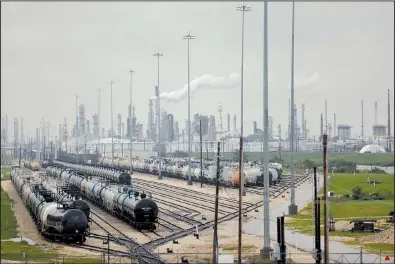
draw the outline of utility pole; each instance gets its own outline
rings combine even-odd
[[[263,111],[264,121],[264,140],[263,145],[264,149],[264,159],[263,166],[264,176],[263,180],[264,184],[264,198],[263,196],[264,204],[264,246],[262,250],[262,257],[269,260],[271,251],[270,244],[270,223],[269,206],[270,202],[269,195],[269,145],[269,134],[268,105],[269,100],[268,99],[268,3],[266,0],[264,3],[264,47],[263,56],[264,54],[263,63],[263,74],[264,78],[263,83],[264,84],[263,91],[263,97],[264,107]]]
[[[203,184],[202,185],[203,179],[203,171],[202,156],[202,129],[201,118],[200,121],[200,174],[201,188]]]
[[[156,93],[157,101],[157,117],[158,137],[158,143],[157,141],[158,149],[158,163],[159,161],[158,168],[158,180],[160,180],[162,179],[161,170],[161,146],[160,127],[160,113],[161,115],[160,108],[160,88],[159,84],[160,70],[160,62],[159,64],[160,58],[164,55],[159,52],[152,55],[157,57],[157,84],[155,92]]]
[[[110,89],[111,97],[110,95],[111,105],[111,134],[110,132],[111,136],[111,142],[112,152],[111,161],[111,165],[113,165],[114,155],[114,145],[113,138],[114,134],[113,127],[113,106],[112,93],[112,89],[114,82],[112,80],[108,83],[110,83],[110,87],[111,91]]]
[[[242,184],[240,180],[239,182],[239,206],[238,225],[238,263],[242,263],[242,196],[243,198],[242,191]],[[243,154],[242,156],[243,144],[243,137],[240,137],[240,150],[239,171],[239,175],[243,174],[240,172],[241,170],[243,161],[242,160]]]
[[[188,35],[182,36],[184,37],[182,38],[187,40],[188,48],[188,56],[187,54],[188,60],[188,168],[188,185],[192,185],[191,170],[191,130],[190,111],[190,40],[195,39],[195,36],[192,36],[189,31]]]
[[[298,211],[298,207],[295,203],[295,175],[294,152],[294,148],[295,126],[295,117],[294,104],[295,106],[294,97],[294,31],[295,9],[295,3],[293,0],[292,7],[292,48],[291,71],[291,108],[290,106],[291,112],[291,165],[292,169],[291,176],[291,203],[289,206],[289,215],[296,215]]]
[[[78,113],[78,93],[76,96],[76,127],[75,131],[76,143],[76,157],[77,163],[79,162],[78,155],[78,144],[79,130]]]
[[[314,167],[314,205],[315,225],[315,254],[316,264],[320,264],[321,262],[321,244],[320,225],[320,207],[319,200],[317,194],[317,178],[316,167]]]
[[[216,264],[218,261],[218,230],[218,211],[219,191],[219,183],[220,169],[219,164],[220,166],[220,142],[218,142],[217,158],[217,162],[216,181],[216,187],[215,206],[215,216],[214,229],[213,248],[212,264]]]
[[[327,134],[323,134],[323,163],[324,185],[324,193],[323,197],[324,203],[324,263],[329,263],[329,226],[328,222],[329,218],[328,197],[328,183],[327,162]]]
[[[245,12],[251,11],[251,7],[247,7],[244,3],[241,7],[237,7],[237,11],[241,11],[242,13],[242,25],[241,46],[241,99],[241,122],[240,133],[240,137],[243,138],[243,113],[244,91],[244,37],[244,24]],[[239,170],[240,185],[242,190],[242,195],[245,196],[246,194],[244,187],[244,183],[243,164],[243,149],[241,149],[240,156],[241,156],[240,161],[241,159]],[[239,263],[241,263],[241,252],[239,258]],[[241,146],[242,148],[242,143]]]
[[[132,162],[132,127],[132,115],[130,115],[129,126],[130,124],[129,131],[130,146],[129,161],[130,169],[131,173],[133,171]],[[133,74],[135,71],[131,69],[129,72],[130,72],[130,108],[132,112],[132,86]]]
[[[100,141],[101,137],[100,132],[100,107],[101,99],[100,95],[103,90],[103,89],[98,88],[98,112],[97,121],[98,125],[97,123],[98,135],[98,152],[100,155]]]

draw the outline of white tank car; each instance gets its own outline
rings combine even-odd
[[[222,171],[220,175],[220,176],[224,182],[228,182],[229,175],[231,168],[228,166],[224,166],[222,169]]]
[[[215,180],[217,168],[215,165],[210,165],[209,167],[208,165],[207,174],[207,181],[210,182],[215,182]]]
[[[47,229],[45,228],[49,227],[48,223],[47,218],[49,214],[51,215],[55,215],[56,210],[57,212],[57,207],[58,207],[57,203],[49,203],[45,205],[44,206],[41,210],[40,217],[40,219],[42,224],[42,228],[43,228]]]
[[[119,192],[117,191],[119,190],[112,188],[114,187],[105,187],[102,191],[102,197],[103,203],[106,208],[111,211],[114,211],[115,207],[116,207],[115,198]]]
[[[198,179],[199,179],[201,175],[200,174],[200,170],[201,172],[200,168],[195,168],[192,170],[193,174],[192,175]]]
[[[24,201],[25,205],[27,201],[29,196],[29,192],[30,193],[33,191],[29,188],[31,187],[26,187],[28,188],[23,188],[22,193],[22,200]]]
[[[269,166],[275,168],[280,169],[278,170],[282,171],[282,164],[278,163],[270,163]]]
[[[149,173],[153,173],[156,169],[156,164],[155,163],[151,163],[149,166]]]
[[[276,170],[272,168],[269,168],[269,172],[272,174],[272,183],[274,184],[278,182],[278,174]]]
[[[172,176],[173,172],[172,169],[172,165],[168,165],[170,164],[166,165],[165,166],[164,171],[167,175]]]
[[[186,165],[182,168],[182,177],[183,179],[187,179],[188,177],[189,167],[190,166]]]
[[[183,176],[183,167],[181,165],[177,164],[178,165],[174,165],[176,166],[175,171],[176,174],[175,177],[181,179]]]
[[[245,168],[244,172],[246,179],[246,183],[249,185],[255,185],[257,177],[261,175],[262,174],[262,170],[261,172],[260,168],[254,167],[248,167],[250,168]]]

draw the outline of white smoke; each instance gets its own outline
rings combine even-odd
[[[191,95],[200,89],[208,88],[213,89],[228,89],[236,87],[240,84],[240,74],[233,73],[226,77],[215,77],[211,75],[207,74],[195,79],[190,82],[190,93]],[[174,91],[160,93],[160,98],[170,102],[176,102],[181,100],[187,97],[188,93],[188,85],[186,84],[182,89]],[[156,96],[151,98],[152,99],[156,99]]]
[[[294,78],[294,83],[295,87],[299,87],[314,83],[316,83],[318,81],[319,77],[318,73],[316,71],[311,77],[306,79],[299,78],[298,79],[296,75]]]

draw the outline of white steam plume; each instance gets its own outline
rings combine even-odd
[[[306,85],[317,82],[319,78],[319,76],[317,72],[315,72],[311,77],[307,79],[297,78],[297,76],[294,77],[294,85],[297,87],[305,86]]]
[[[207,74],[195,79],[190,81],[190,93],[191,95],[195,92],[200,89],[208,88],[213,89],[228,89],[236,87],[240,84],[240,74],[233,73],[226,77],[215,77],[211,75]],[[188,85],[186,84],[182,89],[174,91],[160,93],[160,98],[170,102],[176,102],[181,100],[187,97],[188,93]],[[156,96],[151,98],[155,100]]]

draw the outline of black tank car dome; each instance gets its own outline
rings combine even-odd
[[[131,184],[131,175],[129,173],[125,172],[121,172],[119,175],[119,183],[129,185]]]

